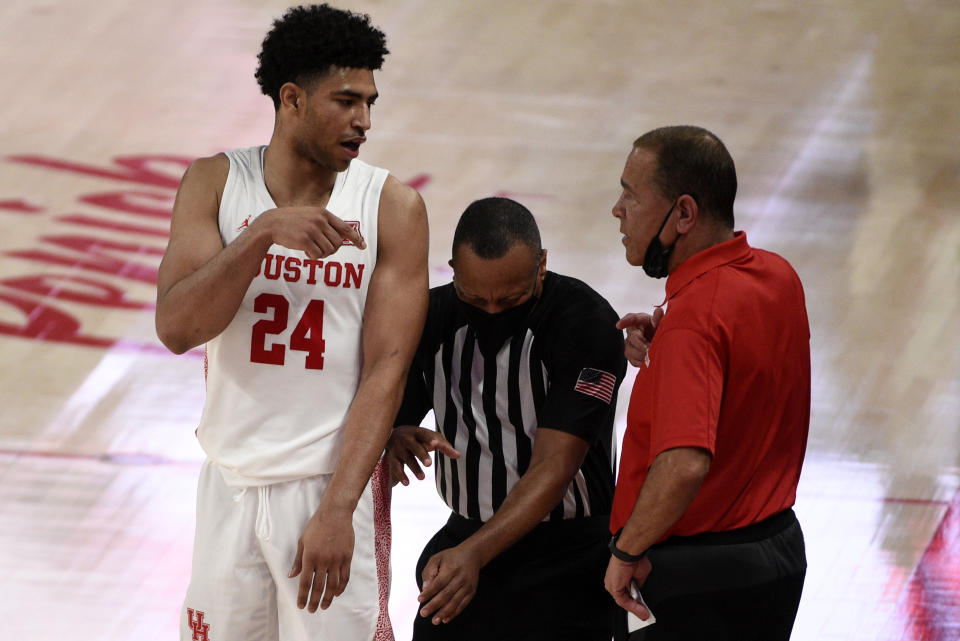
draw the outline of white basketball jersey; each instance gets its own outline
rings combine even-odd
[[[233,486],[263,485],[333,472],[341,449],[342,427],[358,386],[361,364],[361,329],[366,298],[377,255],[377,229],[380,193],[388,172],[354,159],[347,170],[338,174],[326,209],[359,229],[367,249],[345,244],[326,259],[310,260],[305,253],[272,244],[237,313],[225,330],[206,344],[206,400],[197,436],[207,455],[222,467],[226,482]],[[263,181],[263,146],[226,152],[231,164],[219,209],[219,226],[224,245],[231,243],[259,214],[276,207]]]

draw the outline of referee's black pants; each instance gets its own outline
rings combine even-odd
[[[613,634],[613,623],[618,607],[604,588],[604,577],[608,560],[609,516],[603,516],[541,523],[523,538],[481,569],[476,594],[463,611],[449,623],[433,625],[430,619],[416,615],[413,633],[414,641],[448,640],[453,641],[610,641]],[[482,526],[482,522],[454,514],[427,544],[417,564],[417,583],[422,589],[422,571],[433,554],[458,545]]]
[[[689,537],[672,537],[650,549],[648,555],[653,568],[641,592],[657,623],[627,635],[625,616],[618,616],[616,639],[634,641],[787,641],[790,637],[801,595],[806,569],[805,548],[801,529],[793,511],[788,509],[754,525],[727,532],[702,534]]]

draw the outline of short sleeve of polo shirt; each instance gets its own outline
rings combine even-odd
[[[538,426],[568,432],[592,444],[605,426],[609,424],[616,408],[617,391],[624,378],[626,367],[623,334],[615,328],[616,318],[597,313],[589,313],[560,328],[545,359],[549,378],[549,388],[543,404],[538,412]]]
[[[717,428],[724,383],[723,360],[713,340],[694,330],[678,328],[657,336],[649,354],[653,371],[652,423],[648,466],[663,451],[678,447],[702,447],[714,455]]]

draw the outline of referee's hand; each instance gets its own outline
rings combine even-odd
[[[420,464],[431,466],[431,452],[436,450],[453,459],[459,458],[461,454],[451,445],[443,435],[435,431],[417,426],[399,426],[394,429],[386,446],[386,457],[389,465],[392,485],[400,483],[406,486],[410,483],[403,466],[407,466],[417,479],[423,480],[425,476]]]
[[[422,573],[422,590],[417,600],[423,604],[419,612],[420,616],[431,619],[433,625],[447,623],[462,612],[475,595],[479,577],[480,565],[479,558],[467,540],[459,545],[438,552],[429,559]]]

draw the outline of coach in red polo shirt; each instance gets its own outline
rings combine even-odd
[[[604,584],[617,602],[645,620],[650,612],[632,597],[631,582],[637,584],[657,622],[630,635],[631,640],[789,640],[807,568],[802,531],[792,510],[808,434],[810,398],[809,330],[802,286],[794,270],[781,256],[749,246],[745,232],[734,232],[733,205],[737,182],[733,161],[720,139],[702,128],[683,126],[656,129],[636,140],[621,177],[623,192],[612,212],[619,221],[628,262],[656,278],[666,277],[666,313],[627,315],[619,325],[628,329],[628,356],[639,369],[631,397],[611,520],[611,556]]]

